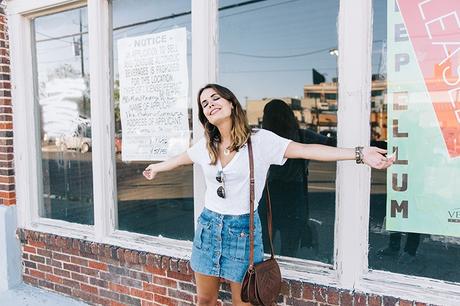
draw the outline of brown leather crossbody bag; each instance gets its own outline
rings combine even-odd
[[[243,302],[250,303],[253,305],[259,305],[268,306],[273,305],[280,291],[281,285],[281,275],[279,267],[274,257],[274,250],[272,240],[272,219],[271,204],[268,189],[268,185],[266,185],[267,191],[267,216],[268,230],[271,252],[271,258],[254,265],[254,201],[255,197],[254,188],[254,165],[251,141],[249,137],[248,145],[250,172],[250,226],[249,230],[250,240],[250,250],[249,265],[242,282],[241,298]]]

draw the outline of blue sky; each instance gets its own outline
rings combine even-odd
[[[312,68],[325,75],[327,82],[336,76],[337,66],[336,57],[329,54],[329,48],[337,48],[337,19],[339,7],[339,0],[269,0],[240,7],[219,11],[219,82],[233,90],[242,102],[246,99],[259,99],[265,97],[303,96],[303,85],[312,83]],[[115,27],[141,21],[157,18],[191,10],[191,2],[187,0],[113,0],[113,22]],[[38,49],[39,60],[42,64],[38,69],[45,71],[64,63],[70,63],[78,69],[81,59],[73,53],[72,37],[41,44]],[[36,23],[37,39],[63,35],[78,32],[78,12],[74,11],[38,18]],[[176,27],[186,27],[189,33],[191,16],[187,15],[180,17],[167,19],[114,32],[114,40],[124,37],[159,32]],[[378,70],[381,58],[382,40],[386,39],[386,0],[374,0],[375,16],[373,70]],[[218,7],[224,7],[232,4],[246,2],[242,0],[221,0]],[[84,30],[86,30],[86,10],[83,10]],[[190,68],[190,34],[188,47]],[[85,56],[86,63],[88,53],[86,49]]]

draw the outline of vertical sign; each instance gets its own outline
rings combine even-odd
[[[388,107],[389,149],[396,152],[397,159],[393,167],[388,169],[387,184],[388,188],[387,207],[387,230],[433,234],[460,237],[460,51],[460,1],[449,0],[400,0],[388,2],[388,60]]]
[[[187,45],[185,28],[179,28],[163,32],[118,40],[118,60],[120,87],[120,108],[122,128],[122,160],[126,161],[143,160],[163,160],[167,158],[184,152],[189,146],[190,133],[188,119],[188,89],[187,56],[186,49]]]

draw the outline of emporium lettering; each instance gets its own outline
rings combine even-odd
[[[409,161],[400,158],[400,152],[399,148],[403,142],[408,140],[409,136],[409,133],[401,128],[399,118],[401,114],[408,110],[409,97],[408,92],[402,92],[393,92],[393,98],[392,109],[394,113],[394,118],[391,122],[391,129],[394,141],[397,145],[392,147],[392,151],[395,156],[395,165],[401,165],[402,167],[396,168],[394,167],[390,168],[393,172],[397,169],[402,169],[391,174],[391,180],[392,190],[398,193],[407,193],[409,182],[409,176],[407,166]],[[409,215],[409,200],[403,200],[399,201],[395,199],[390,199],[390,214],[391,218],[396,218],[398,214],[407,219]],[[397,73],[401,71],[405,65],[409,64],[411,59],[408,53],[394,53],[394,71]],[[394,39],[395,43],[405,42],[408,41],[407,31],[404,24],[394,24]],[[396,4],[395,9],[398,10]]]

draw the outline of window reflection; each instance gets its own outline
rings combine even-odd
[[[456,179],[455,165],[443,162],[444,157],[436,141],[440,134],[435,131],[439,128],[434,124],[433,107],[423,102],[426,91],[425,85],[418,78],[419,72],[412,74],[412,79],[403,76],[396,84],[387,83],[387,69],[396,53],[402,52],[397,45],[388,40],[395,33],[401,33],[402,20],[396,26],[388,14],[397,14],[392,2],[374,0],[374,22],[373,73],[371,107],[371,143],[386,149],[388,140],[397,133],[401,134],[410,131],[410,137],[415,140],[415,146],[410,146],[411,151],[410,156],[406,149],[398,151],[400,161],[387,171],[372,170],[372,179],[370,205],[369,238],[369,268],[456,282],[460,282],[460,275],[453,269],[460,254],[460,238],[431,234],[430,231],[441,231],[443,225],[433,220],[429,222],[420,222],[426,229],[423,234],[419,231],[390,231],[386,229],[386,220],[391,217],[387,214],[387,190],[403,190],[407,187],[417,194],[417,199],[421,204],[413,202],[407,218],[413,218],[424,209],[422,203],[427,203],[426,194],[434,195],[429,201],[434,207],[444,201],[455,198],[455,192],[449,185],[437,187],[436,182],[446,178],[438,175],[443,171],[449,173],[452,181]],[[395,111],[394,103],[403,103],[408,97],[407,88],[410,88],[410,95],[418,97],[417,105],[412,106],[418,110],[417,116],[401,119],[399,123],[399,130],[393,130],[393,119],[390,114]],[[411,158],[410,180],[404,184],[401,167],[408,167],[404,160]],[[432,82],[439,75],[439,67],[433,66]],[[393,102],[393,109],[386,109],[390,94]],[[392,184],[394,174],[398,175],[397,184]],[[398,85],[402,89],[399,93],[394,90]],[[396,143],[392,143],[389,149],[390,153]],[[429,175],[413,175],[417,172]],[[399,226],[408,228],[408,224]],[[419,159],[417,151],[422,154]],[[413,65],[417,65],[413,58]],[[387,180],[391,185],[387,187]],[[390,93],[389,87],[393,86]]]
[[[338,1],[278,1],[270,0],[246,3],[245,1],[226,0],[219,2],[219,82],[233,90],[246,110],[251,127],[264,127],[288,138],[307,143],[323,143],[335,146],[337,120],[337,52],[336,22],[338,11]],[[292,159],[284,167],[272,167],[268,178],[273,208],[275,254],[320,261],[332,264],[334,239],[335,199],[335,163],[306,162]],[[265,220],[266,212],[263,197],[258,210],[266,232]],[[268,244],[265,240],[265,251],[269,253]],[[273,114],[277,118],[269,118]],[[263,237],[268,238],[265,231]]]
[[[41,149],[43,184],[43,204],[39,214],[44,217],[86,224],[94,224],[93,215],[93,206],[91,120],[89,90],[87,16],[86,8],[80,8],[33,19],[36,54],[38,101],[40,113]]]
[[[176,28],[185,28],[187,33],[187,60],[189,79],[191,74],[191,6],[190,1],[113,0],[112,4],[113,10],[113,46],[114,78],[115,148],[117,185],[118,229],[145,234],[187,240],[193,240],[193,166],[187,166],[160,174],[152,181],[148,181],[142,176],[142,172],[151,161],[137,161],[127,162],[122,160],[123,150],[128,150],[126,142],[123,137],[120,108],[120,78],[119,74],[117,41],[123,38],[159,33]],[[188,96],[188,127],[191,131],[191,111],[190,96]]]

